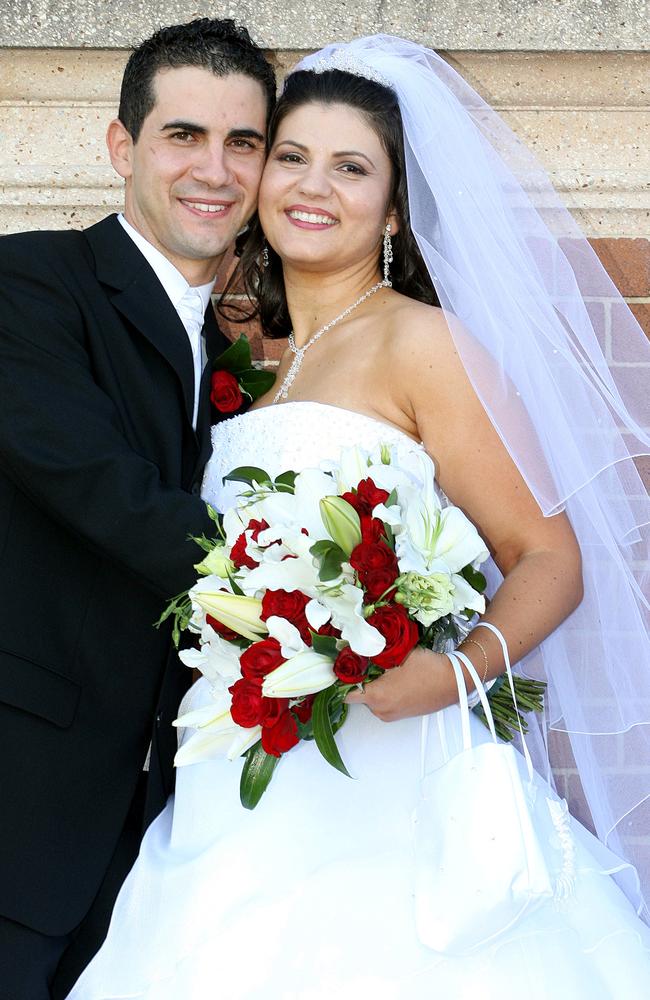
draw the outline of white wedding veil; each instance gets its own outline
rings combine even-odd
[[[582,549],[585,593],[580,607],[518,667],[522,673],[548,680],[544,725],[531,729],[531,747],[538,769],[549,777],[548,761],[559,732],[568,734],[572,754],[570,782],[579,777],[598,838],[628,862],[615,876],[639,913],[649,920],[650,880],[650,656],[648,582],[650,500],[633,459],[650,451],[650,348],[646,337],[532,154],[497,115],[448,64],[434,52],[399,38],[381,35],[332,45],[302,60],[295,70],[343,69],[387,84],[397,94],[403,122],[410,222],[469,377],[492,422],[546,517],[565,509]],[[590,301],[609,299],[615,329],[606,328],[604,310],[590,307]],[[500,580],[493,566],[491,586]]]

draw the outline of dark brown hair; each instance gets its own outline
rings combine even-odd
[[[200,18],[184,24],[161,28],[133,51],[126,65],[122,82],[118,117],[136,143],[144,121],[155,105],[154,79],[158,70],[191,66],[207,69],[219,78],[234,73],[246,75],[258,81],[265,92],[269,117],[275,104],[276,83],[274,70],[265,58],[262,50],[253,43],[247,30],[229,19]]]

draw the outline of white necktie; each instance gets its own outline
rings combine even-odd
[[[187,332],[192,352],[194,377],[194,402],[192,423],[195,429],[197,420],[200,386],[203,367],[203,355],[201,334],[204,322],[204,305],[200,294],[195,288],[189,286],[176,308]]]

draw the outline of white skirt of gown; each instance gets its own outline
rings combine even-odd
[[[550,900],[471,958],[447,958],[419,943],[414,924],[412,818],[419,788],[421,720],[382,723],[363,706],[353,706],[337,740],[352,780],[328,766],[313,743],[302,743],[284,756],[256,810],[243,810],[239,800],[240,761],[214,760],[178,769],[175,794],[145,835],[137,861],[118,897],[106,942],[67,1000],[114,1000],[139,997],[154,1000],[395,1000],[410,998],[494,1000],[517,996],[532,1000],[650,998],[650,933],[610,876],[622,863],[575,820],[571,821],[577,879],[574,894],[560,904]],[[353,442],[369,449],[384,441],[418,447],[399,431],[369,417],[317,403],[293,403],[254,411],[218,424],[213,431],[214,455],[205,474],[204,496],[223,510],[231,501],[236,484],[221,485],[221,477],[237,465],[258,465],[272,474],[319,464]],[[450,753],[461,751],[459,710],[454,706],[443,711]],[[198,707],[210,697],[207,683],[200,679],[187,694],[182,711]],[[429,727],[427,771],[444,761],[435,725]],[[458,872],[458,892],[472,906],[472,869]],[[473,720],[475,742],[489,737],[479,720]],[[544,795],[555,795],[541,777]]]

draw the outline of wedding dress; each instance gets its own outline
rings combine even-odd
[[[353,780],[330,768],[312,742],[299,744],[283,758],[256,810],[246,811],[239,802],[240,761],[214,760],[178,769],[175,794],[147,832],[138,859],[117,900],[107,940],[70,995],[69,1000],[113,1000],[136,997],[151,1000],[363,1000],[401,1000],[423,998],[490,1000],[524,996],[529,1000],[639,998],[650,996],[650,933],[610,876],[624,864],[574,819],[548,850],[575,875],[574,893],[565,901],[550,900],[471,958],[442,957],[417,941],[413,902],[412,816],[419,789],[421,721],[416,718],[384,724],[362,706],[354,706],[336,739]],[[228,506],[240,484],[221,483],[224,474],[243,464],[261,466],[272,475],[336,459],[341,448],[354,442],[369,450],[384,442],[408,448],[422,447],[394,427],[367,416],[316,402],[295,402],[255,410],[219,423],[213,430],[214,451],[204,481],[204,497],[220,510]],[[458,708],[443,710],[450,753],[461,750]],[[179,714],[206,703],[211,694],[203,678],[189,690]],[[437,726],[429,726],[427,770],[443,761]],[[458,875],[458,893],[471,907],[473,871],[470,862]],[[487,731],[473,718],[474,740],[488,739]],[[554,795],[541,778],[537,779],[544,795]]]

